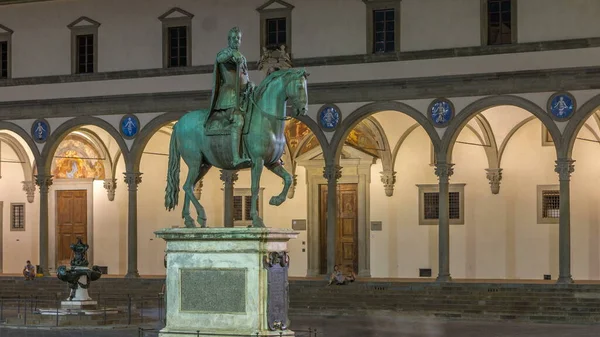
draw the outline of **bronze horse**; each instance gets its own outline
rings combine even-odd
[[[294,111],[293,117],[307,114],[308,97],[306,80],[309,74],[303,69],[287,69],[273,72],[257,87],[251,96],[242,139],[244,151],[251,158],[251,164],[241,167],[233,167],[230,136],[226,131],[216,135],[208,135],[205,127],[211,120],[207,122],[209,113],[208,109],[189,111],[174,125],[170,143],[165,206],[170,212],[178,203],[180,164],[181,157],[190,169],[183,187],[185,198],[182,213],[186,227],[196,227],[189,211],[189,202],[193,203],[197,212],[197,221],[201,227],[206,227],[206,215],[203,207],[193,194],[193,187],[213,166],[224,170],[233,170],[251,167],[251,206],[250,213],[253,227],[265,227],[263,221],[258,215],[257,203],[262,171],[264,166],[284,180],[284,188],[280,194],[271,198],[269,204],[277,206],[285,201],[292,179],[291,175],[282,167],[281,160],[285,145],[284,131],[286,116],[286,101],[290,100]]]

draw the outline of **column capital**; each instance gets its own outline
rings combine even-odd
[[[454,172],[453,169],[454,164],[450,163],[438,162],[435,165],[435,175],[438,176],[439,180],[442,181],[448,181],[450,176],[452,176]]]
[[[25,191],[27,196],[27,199],[29,203],[33,203],[35,194],[36,187],[36,183],[35,185],[34,181],[22,181],[23,187],[23,191]]]
[[[42,174],[40,175],[35,175],[35,181],[36,185],[40,187],[40,192],[44,192],[47,193],[49,188],[52,184],[53,182],[52,177],[54,176],[50,175],[46,175]]]
[[[574,162],[576,161],[569,158],[561,158],[555,161],[555,171],[559,176],[559,180],[568,181],[570,180],[571,175],[574,171]]]
[[[124,175],[124,181],[128,186],[129,191],[137,191],[137,187],[142,181],[142,177],[141,177],[143,173],[137,172],[125,172]]]
[[[220,170],[221,174],[220,173],[220,178],[223,182],[225,184],[231,184],[236,183],[234,182],[238,180],[238,175],[236,170]]]
[[[380,171],[381,177],[381,181],[384,185],[384,189],[386,194],[386,196],[390,197],[394,194],[393,193],[394,186],[396,182],[396,172],[391,170],[385,170],[381,172]]]
[[[326,165],[323,170],[323,177],[329,182],[333,181],[332,180],[337,182],[338,179],[341,178],[341,173],[342,167],[338,165]]]
[[[115,179],[105,179],[103,183],[103,187],[107,190],[108,201],[113,201],[115,196],[115,193],[117,185],[117,180]]]
[[[486,176],[489,181],[489,183],[491,187],[492,194],[498,194],[499,192],[500,187],[500,183],[502,179],[502,169],[500,168],[489,168],[484,170],[486,170]]]

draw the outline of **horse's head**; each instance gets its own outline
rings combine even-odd
[[[296,117],[307,114],[308,110],[307,76],[308,78],[309,74],[305,69],[291,69],[292,74],[291,75],[292,77],[288,84],[286,88],[286,93],[287,99],[291,101],[293,110],[293,117]]]

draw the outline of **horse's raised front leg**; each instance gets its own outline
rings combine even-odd
[[[262,219],[259,217],[257,204],[258,200],[258,196],[261,176],[264,164],[262,158],[253,162],[251,172],[251,206],[250,215],[252,219],[252,226],[261,228],[265,226]]]
[[[283,179],[284,185],[282,192],[279,195],[271,197],[269,204],[271,205],[278,206],[282,204],[286,199],[289,189],[292,183],[292,178],[291,174],[286,171],[279,161],[274,164],[267,167],[270,171]]]

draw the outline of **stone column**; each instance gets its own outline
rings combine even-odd
[[[220,178],[224,184],[224,227],[234,227],[233,208],[234,187],[234,183],[238,180],[238,176],[237,171],[233,170],[220,170],[221,173]]]
[[[486,169],[486,176],[489,181],[489,182],[491,189],[492,194],[498,194],[499,192],[500,187],[500,183],[502,179],[502,169],[500,168],[488,168],[490,169]]]
[[[335,263],[335,252],[337,216],[337,181],[341,176],[341,168],[339,165],[327,164],[324,169],[323,175],[327,182],[327,272],[329,276],[333,271]]]
[[[43,271],[43,276],[50,276],[48,268],[48,258],[49,254],[48,249],[48,208],[49,210],[48,201],[48,196],[49,188],[52,184],[52,175],[47,175],[41,174],[35,176],[37,185],[39,186],[40,196],[40,210],[39,217],[40,215],[39,226],[39,264]],[[38,168],[38,172],[43,172],[43,168]]]
[[[380,171],[381,177],[381,181],[384,185],[385,194],[389,197],[393,196],[394,184],[395,186],[396,180],[396,171],[385,170],[381,172]]]
[[[573,283],[570,264],[571,260],[570,241],[570,177],[574,170],[574,161],[569,158],[561,158],[556,161],[555,172],[557,172],[559,176],[560,187],[559,204],[559,275],[557,283]]]
[[[29,203],[33,203],[35,194],[35,182],[31,181],[22,181],[23,187],[23,191],[27,192],[26,193],[27,199]]]
[[[141,177],[142,173],[136,172],[126,172],[124,181],[128,186],[129,201],[128,202],[128,269],[125,278],[138,278],[139,276],[137,265],[137,194],[138,184],[141,183]]]
[[[117,185],[117,180],[115,179],[105,179],[103,185],[107,192],[108,200],[110,201],[114,201],[115,194]]]
[[[438,161],[435,165],[435,173],[438,177],[439,181],[439,221],[438,225],[439,233],[439,271],[437,279],[438,282],[447,282],[451,281],[449,266],[450,259],[449,258],[449,178],[453,173],[453,168],[454,164],[441,162]]]

